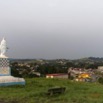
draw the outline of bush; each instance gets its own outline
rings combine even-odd
[[[103,84],[103,77],[100,77],[98,80],[99,83]]]

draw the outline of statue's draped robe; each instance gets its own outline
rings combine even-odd
[[[1,55],[5,55],[7,48],[6,41],[3,39],[1,42],[0,47]]]

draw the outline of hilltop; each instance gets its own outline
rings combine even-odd
[[[93,83],[77,82],[71,81],[67,79],[54,79],[38,78],[34,78],[32,79],[26,79],[26,85],[24,86],[14,86],[4,87],[0,87],[0,103],[102,103],[103,101],[103,85],[102,85],[98,83]],[[56,95],[52,96],[46,95],[47,90],[52,87],[56,87],[54,86],[61,86],[66,87],[66,90],[64,94]]]

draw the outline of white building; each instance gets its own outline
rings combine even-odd
[[[103,66],[98,66],[98,71],[103,72]]]

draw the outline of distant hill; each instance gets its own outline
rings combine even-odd
[[[73,60],[65,59],[58,59],[60,60],[56,59],[52,60],[40,59],[41,60],[37,59],[14,59],[10,58],[10,61],[13,62],[31,62],[38,61],[42,61],[47,62],[45,61],[51,62],[55,62],[59,61],[68,62],[68,61],[75,62],[103,62],[103,58],[95,57],[88,57],[86,58],[82,58]]]
[[[73,60],[74,61],[80,61],[84,62],[88,61],[97,62],[102,62],[103,60],[103,58],[95,57],[86,57],[88,58],[84,58]]]
[[[89,57],[88,59],[96,61],[103,61],[103,58],[95,57]]]

